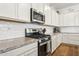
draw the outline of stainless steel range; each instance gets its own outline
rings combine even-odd
[[[26,29],[25,30],[25,35],[26,37],[30,37],[33,38],[38,39],[38,56],[44,56],[48,55],[48,54],[51,50],[51,36],[49,35],[44,34],[46,30],[44,27],[44,29],[38,28],[36,29],[30,28]]]

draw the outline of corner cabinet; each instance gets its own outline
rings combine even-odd
[[[45,6],[44,4],[44,8],[45,20],[45,24],[48,25],[52,25],[51,21],[53,20],[51,18],[53,17],[51,16],[52,14],[51,12],[52,10],[50,6],[46,4]]]
[[[30,12],[31,4],[29,3],[19,3],[18,5],[17,18],[18,19],[26,22],[30,22]]]
[[[57,47],[62,43],[62,34],[58,34],[60,33],[56,34],[53,36],[52,37],[52,52],[54,52]]]
[[[17,4],[15,3],[0,3],[0,17],[7,18],[5,17],[10,18],[16,18],[17,14]]]

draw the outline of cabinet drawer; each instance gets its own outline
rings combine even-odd
[[[32,49],[21,54],[20,56],[37,56],[38,54],[38,48],[36,47],[34,48],[32,48]]]

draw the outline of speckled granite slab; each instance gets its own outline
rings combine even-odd
[[[22,37],[18,38],[10,39],[4,40],[0,40],[0,54],[3,53],[7,52],[11,50],[19,48],[25,45],[31,44],[32,43],[37,42],[37,39],[30,38],[26,37]]]

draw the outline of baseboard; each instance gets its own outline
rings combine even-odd
[[[79,45],[68,43],[62,43],[62,44],[70,46],[79,46]]]

